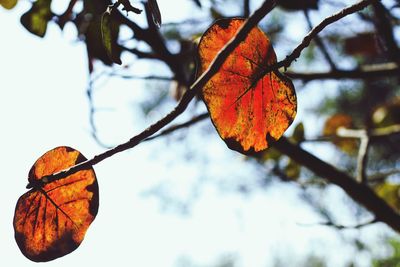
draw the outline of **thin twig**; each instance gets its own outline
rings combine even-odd
[[[352,70],[335,70],[327,72],[299,72],[289,71],[284,74],[293,79],[299,79],[306,82],[311,80],[334,79],[336,80],[341,79],[365,79],[363,80],[381,78],[379,77],[397,76],[400,70],[396,63],[386,63],[382,64],[379,64],[362,66],[356,69]]]
[[[314,39],[314,41],[317,45],[322,53],[325,59],[328,63],[333,71],[337,69],[336,65],[333,60],[329,54],[327,49],[322,40],[317,34]],[[304,10],[304,14],[308,25],[310,30],[312,30],[313,26],[309,15],[309,11],[308,10]]]
[[[373,220],[367,221],[367,222],[355,225],[346,225],[336,224],[330,221],[326,222],[312,224],[308,224],[300,223],[297,225],[304,226],[308,226],[306,227],[315,226],[326,226],[333,227],[339,230],[354,229],[359,229],[369,225],[374,224],[378,222],[378,220],[374,219]]]
[[[176,79],[172,77],[162,76],[158,76],[154,75],[146,76],[128,75],[116,73],[117,72],[111,72],[113,73],[109,73],[108,75],[117,77],[125,79],[142,80],[151,80],[168,81],[172,81],[176,80]]]
[[[247,18],[248,16],[249,18],[250,12],[250,0],[243,0],[243,16]]]
[[[168,128],[162,131],[158,134],[154,135],[143,140],[143,142],[153,140],[159,137],[167,135],[177,130],[188,127],[209,117],[209,113],[208,112],[204,112],[206,113],[203,113],[194,117],[188,121],[183,123],[171,126]]]
[[[366,184],[367,182],[367,178],[366,173],[368,158],[368,152],[370,141],[367,131],[366,132],[365,130],[363,135],[360,139],[360,143],[357,160],[357,166],[356,177],[357,181]]]
[[[331,24],[351,14],[358,12],[362,10],[371,4],[380,0],[362,0],[355,4],[347,7],[328,17],[323,20],[316,26],[305,36],[300,44],[283,60],[269,66],[265,68],[254,78],[253,82],[248,89],[254,88],[258,81],[263,78],[267,74],[280,68],[284,68],[285,71],[296,59],[300,57],[301,53],[305,48],[309,46],[310,42],[326,27]]]

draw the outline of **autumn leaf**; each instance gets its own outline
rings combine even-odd
[[[69,147],[61,146],[48,151],[37,160],[29,172],[29,186],[34,187],[19,198],[16,206],[13,223],[15,232],[15,239],[22,253],[29,259],[36,262],[50,261],[63,256],[75,250],[81,243],[89,226],[97,215],[99,201],[97,180],[93,169],[83,170],[61,179],[46,183],[42,178],[60,171],[86,160],[80,152]]]
[[[202,91],[203,97],[210,114],[212,121],[221,137],[230,148],[245,154],[256,152],[266,149],[271,142],[279,139],[295,118],[297,105],[294,87],[291,81],[277,71],[271,72],[260,78],[262,71],[268,66],[276,62],[276,56],[268,38],[259,28],[253,28],[244,41],[228,57],[218,72],[204,87]],[[215,58],[217,54],[238,31],[245,21],[244,19],[234,18],[236,19],[221,19],[211,26],[203,35],[199,44],[199,74],[203,73]]]
[[[352,117],[348,115],[339,113],[328,118],[325,123],[323,131],[323,136],[331,136],[333,144],[334,144],[343,151],[349,154],[353,154],[357,151],[358,145],[357,141],[352,138],[343,138],[337,136],[337,130],[340,128],[345,128],[349,129],[354,128]]]

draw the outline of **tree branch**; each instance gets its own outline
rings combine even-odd
[[[272,145],[273,147],[315,173],[319,176],[325,178],[330,182],[337,185],[343,189],[347,194],[374,214],[377,220],[384,222],[395,230],[400,232],[400,215],[389,206],[386,202],[376,195],[374,191],[369,187],[367,185],[356,182],[355,179],[347,174],[337,169],[331,165],[323,161],[296,145],[292,143],[283,137]]]
[[[393,27],[388,17],[387,18],[388,12],[383,4],[378,1],[373,4],[373,8],[375,12],[376,16],[375,25],[378,33],[382,40],[385,45],[388,58],[395,61],[398,67],[400,67],[400,50],[397,45],[394,35],[393,31]]]
[[[248,16],[249,18],[250,12],[250,0],[243,0],[243,16],[247,18]]]
[[[366,171],[368,159],[368,152],[370,143],[370,139],[368,135],[367,131],[364,131],[364,135],[360,138],[360,142],[357,160],[356,180],[361,183],[367,184],[367,181]]]
[[[314,80],[331,79],[363,79],[365,80],[370,79],[374,79],[382,77],[394,76],[398,76],[400,70],[398,66],[394,63],[386,63],[382,64],[379,64],[363,66],[357,69],[351,70],[334,70],[327,72],[299,72],[289,71],[284,74],[293,79],[299,79],[305,81],[305,82]]]
[[[336,65],[329,54],[327,49],[320,37],[317,34],[314,39],[314,41],[317,45],[322,53],[325,59],[328,63],[333,71],[337,69]],[[308,25],[310,30],[314,29],[313,28],[313,26],[311,20],[309,16],[309,12],[308,10],[304,10],[304,14]]]
[[[45,184],[68,176],[81,170],[87,169],[108,158],[118,153],[134,147],[147,138],[154,134],[162,128],[166,126],[182,113],[185,111],[190,102],[200,91],[205,85],[218,71],[227,58],[233,51],[247,36],[251,29],[257,25],[261,19],[275,7],[276,1],[274,0],[266,0],[246,21],[235,36],[224,46],[205,72],[201,75],[184,95],[176,107],[167,115],[137,135],[133,137],[128,141],[102,153],[95,156],[91,159],[54,174],[45,176],[41,179],[28,184],[26,188],[40,188]]]
[[[334,222],[330,221],[321,223],[311,224],[299,224],[302,226],[326,226],[333,227],[339,230],[354,229],[359,229],[366,226],[379,222],[377,221],[379,220],[373,219],[372,220],[362,223],[355,225],[347,225],[335,224]]]

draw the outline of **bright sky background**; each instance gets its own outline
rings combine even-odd
[[[368,231],[348,231],[347,237],[338,237],[335,231],[324,227],[304,227],[298,223],[315,223],[319,220],[310,210],[299,205],[298,191],[293,185],[278,183],[270,189],[256,191],[250,195],[224,193],[214,184],[225,183],[231,179],[233,184],[263,173],[253,168],[234,152],[229,152],[216,133],[209,134],[205,144],[202,132],[211,130],[210,122],[203,122],[192,130],[184,131],[171,137],[140,145],[132,150],[115,156],[95,166],[100,189],[100,204],[98,216],[87,232],[86,238],[77,250],[66,256],[45,264],[48,266],[80,266],[88,264],[92,266],[178,266],[187,259],[202,266],[210,266],[217,263],[224,255],[237,259],[238,266],[270,266],[276,256],[291,263],[302,258],[306,252],[313,252],[318,255],[329,255],[330,266],[339,266],[357,253],[344,241],[351,236],[359,235],[362,239],[371,240]],[[86,50],[82,43],[76,42],[73,27],[67,28],[63,34],[52,22],[44,39],[38,38],[27,32],[19,23],[19,17],[30,5],[23,1],[12,11],[0,10],[0,116],[2,124],[0,138],[1,175],[2,185],[0,189],[0,266],[38,266],[22,256],[15,242],[12,224],[15,205],[19,196],[26,192],[28,171],[39,156],[56,146],[67,145],[80,150],[88,159],[103,151],[91,137],[88,117],[89,111],[86,92],[88,78],[87,73]],[[141,100],[141,91],[146,84],[135,81],[125,81],[114,79],[95,92],[95,104],[105,110],[98,113],[97,121],[100,133],[108,141],[117,145],[147,127],[143,120],[135,120],[139,109],[135,107]],[[182,213],[163,209],[163,200],[145,193],[159,185],[179,199],[188,200],[196,183],[201,184],[197,197],[191,202],[189,213]],[[191,10],[190,1],[174,1],[174,7],[166,0],[160,0],[159,4],[165,21],[171,21]],[[340,190],[332,188],[332,199],[342,204],[344,200]],[[367,266],[368,259],[367,255],[359,255],[361,266]],[[152,122],[165,113],[153,115]],[[299,102],[304,101],[304,96],[299,93]],[[333,253],[320,247],[333,249]]]

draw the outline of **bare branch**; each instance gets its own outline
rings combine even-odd
[[[249,18],[250,12],[250,0],[243,0],[243,9],[244,11],[243,16],[247,18],[248,16]]]
[[[357,181],[366,184],[367,182],[366,170],[367,166],[368,158],[368,152],[370,141],[369,137],[366,131],[364,131],[364,135],[360,138],[360,143],[357,161],[357,172],[356,177]]]
[[[287,139],[283,137],[272,145],[282,153],[288,156],[303,166],[307,168],[319,176],[325,178],[330,182],[339,186],[350,196],[356,201],[365,207],[371,212],[372,212],[377,220],[384,222],[390,226],[396,231],[400,231],[400,215],[393,209],[370,188],[366,185],[358,182],[346,173],[339,170],[333,166],[325,162],[306,151],[299,146],[292,143]]]
[[[327,72],[306,72],[308,73],[301,72],[295,72],[289,71],[284,74],[293,79],[299,79],[305,81],[317,80],[328,79],[336,79],[334,80],[343,79],[361,79],[365,80],[391,76],[397,76],[400,70],[398,66],[394,63],[386,63],[382,64],[379,64],[363,66],[359,68],[352,70],[334,70]]]
[[[337,69],[336,65],[333,60],[329,54],[327,49],[320,37],[317,34],[314,39],[315,42],[319,48],[323,55],[325,59],[328,63],[333,71]],[[306,21],[310,29],[311,31],[313,27],[311,20],[309,16],[309,12],[308,10],[304,10],[304,14],[306,19]]]
[[[355,225],[346,225],[336,224],[331,221],[313,224],[304,224],[302,223],[298,225],[302,226],[326,226],[333,227],[339,230],[354,229],[358,229],[374,224],[378,222],[378,220],[374,219],[373,220],[367,221],[367,222]]]
[[[371,4],[380,0],[363,0],[351,6],[347,7],[332,15],[326,18],[322,21],[316,26],[305,36],[300,44],[283,60],[269,66],[262,70],[255,78],[250,88],[255,87],[256,83],[263,77],[269,73],[283,67],[285,71],[301,54],[304,49],[309,46],[310,42],[326,27],[331,24],[351,14],[358,12],[362,10]]]
[[[206,113],[203,113],[194,117],[188,121],[184,123],[171,126],[168,128],[160,132],[159,134],[155,135],[152,136],[142,141],[148,141],[153,140],[159,137],[167,135],[177,130],[188,127],[209,117],[209,116],[208,112],[204,112]]]
[[[41,180],[36,180],[34,184],[28,184],[27,188],[36,187],[40,187],[49,182],[64,178],[81,170],[87,169],[104,160],[118,153],[134,147],[147,138],[151,136],[174,120],[178,116],[185,111],[188,105],[204,86],[218,71],[227,58],[233,51],[247,36],[251,29],[257,25],[260,20],[274,8],[276,1],[274,0],[266,0],[246,21],[235,36],[221,50],[205,72],[201,75],[184,95],[176,107],[164,117],[143,131],[126,142],[95,156],[91,159],[54,174],[48,176],[44,176]]]

